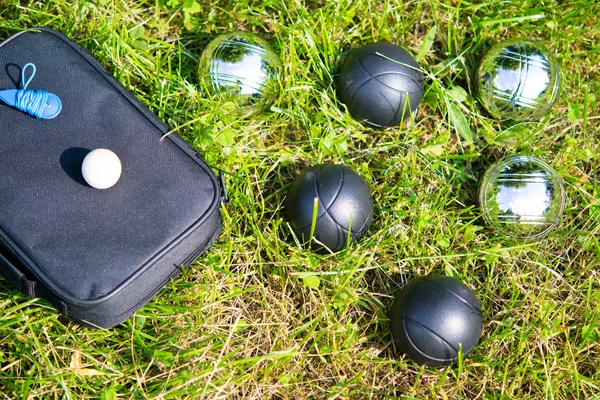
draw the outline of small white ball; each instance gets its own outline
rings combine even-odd
[[[82,175],[86,182],[91,186],[97,189],[107,189],[115,185],[120,178],[122,171],[121,161],[115,153],[107,149],[101,149],[96,149],[87,154],[82,163]]]

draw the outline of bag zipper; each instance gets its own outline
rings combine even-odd
[[[179,276],[183,270],[183,268],[188,266],[215,242],[221,229],[221,217],[218,213],[218,222],[213,229],[208,237],[208,239],[195,249],[164,279],[148,294],[141,300],[136,303],[135,305],[119,315],[106,320],[97,321],[97,325],[108,325],[113,326],[115,322],[125,320],[147,303],[160,292],[160,290],[172,280]],[[81,321],[88,324],[90,324],[85,321]]]

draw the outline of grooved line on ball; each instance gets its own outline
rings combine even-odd
[[[520,98],[524,90],[523,86],[524,86],[525,82],[524,81],[527,76],[528,71],[529,67],[525,62],[526,69],[524,77],[523,74],[523,65],[524,63],[522,54],[519,54],[519,67],[518,84],[515,90],[512,92],[510,102],[514,103],[518,102],[517,98]]]
[[[359,57],[357,57],[357,60],[362,69],[374,79],[386,86],[388,86],[375,78],[387,74],[396,74],[407,77],[413,81],[417,86],[420,86],[418,81],[413,77],[401,71],[384,72],[374,75],[370,74],[363,66],[361,62]],[[405,66],[408,68],[413,69],[415,68],[405,63],[397,61],[391,61],[399,65]],[[364,53],[366,54],[381,58],[388,59],[390,58],[383,57],[381,54],[375,53]],[[419,69],[414,69],[417,70]],[[392,89],[394,88],[389,88]]]
[[[406,337],[409,341],[414,349],[418,351],[420,354],[429,359],[437,361],[444,362],[454,361],[456,358],[438,358],[428,354],[424,351],[419,348],[414,342],[408,333],[408,328],[406,322],[408,321],[426,330],[432,334],[434,338],[447,347],[454,351],[458,354],[458,350],[456,349],[442,337],[435,332],[431,329],[424,325],[419,323],[411,318],[405,317],[401,317],[404,329],[406,333]],[[464,348],[463,351],[464,354]]]
[[[240,78],[239,76],[231,74],[226,74],[218,71],[216,72],[212,72],[209,74],[214,83],[213,86],[217,85],[221,83],[227,84],[228,83],[233,83],[233,84],[246,86],[256,90],[263,90],[266,86],[265,84],[258,82],[254,82],[250,81],[245,78]]]
[[[328,217],[332,218],[330,214],[326,213],[322,213],[324,214],[317,218],[317,222],[324,217],[328,216]],[[337,223],[337,224],[344,232],[345,233],[349,232],[349,230],[343,227],[335,220],[333,221]],[[311,223],[303,227],[296,228],[299,230],[302,230],[308,228],[312,225],[312,221]],[[356,234],[350,231],[350,235],[351,234],[353,238],[357,235]],[[363,229],[366,224],[364,222],[363,224]]]
[[[526,63],[541,69],[545,69],[549,68],[550,62],[545,55],[536,53],[536,55],[540,56],[540,59],[533,58],[532,56],[524,54],[521,52],[517,52],[510,50],[510,46],[501,52],[500,55],[502,55],[506,58],[513,61],[517,61],[521,62],[523,55],[526,59]]]
[[[361,211],[364,222],[360,228],[356,233],[342,226],[333,216],[329,211],[329,207],[333,204],[341,192],[343,184],[345,177],[345,172],[342,167],[342,174],[343,174],[341,182],[337,192],[330,203],[325,209],[325,211],[322,216],[318,217],[317,221],[326,215],[330,217],[342,231],[342,232],[346,238],[348,232],[352,238],[355,239],[357,235],[364,229],[367,224],[368,220]],[[321,166],[316,173],[317,176],[315,180],[315,191],[319,203],[324,204],[321,197],[317,184],[318,176],[321,170],[325,166]],[[305,229],[311,226],[312,222],[307,225],[297,229],[301,230]]]
[[[331,213],[328,208],[334,203],[341,192],[345,178],[345,172],[343,168],[341,168],[342,174],[342,179],[340,180],[340,184],[338,189],[336,193],[333,197],[330,203],[324,208],[325,214],[327,214],[338,226],[342,227],[342,226]],[[321,167],[317,172],[315,180],[315,192],[317,196],[318,200],[320,204],[325,204],[322,198],[318,189],[318,185],[317,185],[319,174],[323,167]]]
[[[419,82],[415,80],[412,76],[406,74],[399,71],[389,72],[384,72],[374,75],[365,69],[360,60],[358,56],[356,58],[359,65],[367,75],[371,78],[367,80],[359,85],[353,92],[348,101],[348,103],[351,103],[353,99],[355,94],[365,85],[374,79],[383,86],[399,94],[412,93],[412,92],[401,91],[386,84],[377,79],[380,75],[381,76],[388,74],[393,74],[395,73],[399,75],[405,76],[413,80],[413,82],[419,86]],[[366,53],[380,57],[379,55],[371,53]]]
[[[250,51],[255,51],[261,55],[266,54],[266,49],[258,45],[256,45],[243,41],[232,39],[231,38],[222,42],[222,46],[231,48],[240,47]],[[222,52],[217,53],[220,55]],[[217,46],[217,50],[219,50],[218,48]]]
[[[398,105],[393,114],[393,116],[386,124],[386,125],[390,125],[394,123],[397,120],[398,114],[403,106],[405,105],[404,101],[400,101]],[[394,110],[394,106],[392,104],[382,92],[379,92],[382,98],[386,99],[385,100],[389,105],[392,110]],[[403,94],[400,96],[404,98],[404,95]]]
[[[493,98],[499,100],[503,100],[508,101],[520,106],[527,107],[535,107],[540,105],[542,103],[537,99],[533,99],[525,97],[520,93],[512,94],[514,93],[507,93],[506,91],[498,89],[493,89]],[[518,87],[515,91],[519,89]]]
[[[335,226],[336,234],[336,243],[334,249],[343,248],[343,244],[344,243],[340,244],[340,241],[342,241],[348,237],[348,234],[344,235],[344,230],[337,221],[333,220],[336,222],[334,226]],[[333,219],[329,214],[326,215],[328,215]],[[340,232],[341,229],[341,234]]]
[[[402,103],[401,101],[398,107],[398,110],[395,110],[394,106],[392,104],[386,96],[380,91],[377,92],[381,95],[379,96],[384,99],[387,103],[392,111],[393,115],[391,119],[387,121],[385,125],[390,125],[394,122],[396,118],[397,112],[399,109]]]
[[[323,166],[321,167],[320,167],[316,174],[315,181],[315,193],[316,193],[319,200],[320,204],[326,205],[326,209],[327,209],[334,203],[342,189],[344,182],[345,177],[345,173],[343,168],[340,168],[342,172],[342,178],[335,194],[329,203],[330,204],[327,204],[323,201],[318,188],[318,184],[319,175],[324,166]]]
[[[548,173],[544,171],[537,171],[539,172],[527,173],[520,173],[522,172],[516,173],[506,172],[502,173],[502,176],[507,176],[514,177],[512,176],[520,177],[524,177],[522,176],[529,177],[547,177]]]
[[[317,221],[325,215],[329,215],[333,220],[336,224],[341,226],[337,220],[330,214],[328,209],[335,201],[339,195],[341,191],[343,184],[345,173],[342,167],[342,172],[343,176],[336,194],[334,195],[332,200],[331,200],[330,204],[325,206],[325,202],[322,199],[317,185],[319,173],[325,167],[324,165],[319,167],[319,168],[316,172],[314,187],[317,198],[318,203],[324,205],[324,211],[323,215],[317,217]],[[307,225],[298,229],[305,229],[311,226],[312,222]],[[342,227],[342,229],[347,230]]]
[[[356,90],[360,89],[365,84],[371,81],[371,80],[375,80],[383,86],[392,91],[399,94],[411,93],[415,93],[413,92],[403,91],[393,87],[385,83],[378,79],[377,78],[384,75],[391,75],[396,74],[404,76],[408,76],[408,75],[398,72],[385,72],[375,75],[371,75],[369,79],[358,87]]]
[[[447,288],[436,283],[425,277],[424,276],[423,280],[439,288],[444,290],[458,299],[463,303],[473,310],[479,315],[481,315],[481,310],[476,308],[472,305],[465,299],[460,296]]]
[[[542,180],[544,181],[538,180],[525,180],[518,178],[512,178],[508,179],[504,178],[500,178],[496,181],[499,183],[505,183],[516,182],[536,184],[543,185],[549,185],[548,180]]]

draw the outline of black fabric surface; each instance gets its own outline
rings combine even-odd
[[[23,257],[36,266],[32,273],[52,288],[78,299],[91,300],[105,295],[136,274],[156,254],[174,242],[213,207],[217,195],[207,169],[174,135],[159,141],[166,128],[150,112],[140,113],[139,104],[123,95],[123,87],[114,87],[97,64],[76,52],[71,45],[52,33],[43,32],[27,32],[0,43],[0,89],[19,89],[21,68],[30,61],[37,66],[37,73],[29,85],[29,89],[43,89],[56,94],[62,99],[63,110],[54,120],[39,120],[0,102],[0,232]],[[107,148],[116,153],[122,162],[123,172],[119,182],[109,190],[98,190],[88,186],[82,178],[78,169],[85,154],[95,148]]]

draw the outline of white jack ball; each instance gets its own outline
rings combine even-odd
[[[91,186],[97,189],[107,189],[115,185],[120,178],[122,171],[122,166],[119,157],[113,152],[107,149],[101,149],[96,149],[87,154],[82,163],[82,175],[86,182]]]

